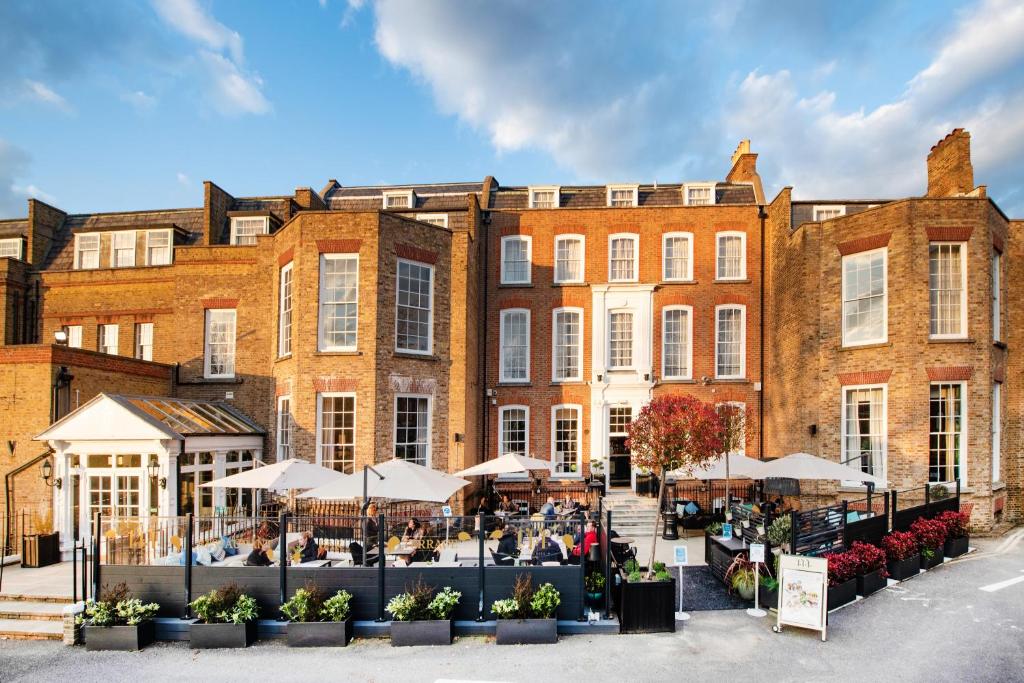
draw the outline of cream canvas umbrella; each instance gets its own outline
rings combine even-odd
[[[381,498],[435,502],[446,502],[463,487],[469,484],[467,480],[397,458],[373,466],[369,469],[377,476],[345,476],[303,493],[298,497],[334,500],[362,498]]]
[[[731,454],[726,457],[722,457],[704,468],[700,468],[690,471],[683,469],[676,470],[670,473],[678,477],[691,477],[704,480],[709,480],[733,478],[752,479],[763,479],[761,472],[765,463],[759,460],[736,454]]]
[[[232,475],[201,484],[200,487],[221,488],[246,488],[282,491],[301,489],[310,489],[346,477],[343,473],[300,459],[290,458],[277,463],[257,467]]]
[[[507,453],[503,455],[455,473],[455,476],[465,477],[470,476],[482,476],[542,470],[551,470],[551,462],[515,453]]]
[[[886,480],[858,469],[806,453],[801,452],[763,463],[761,470],[761,478],[787,478],[809,480],[829,480],[854,481],[868,483],[878,486],[886,486]]]

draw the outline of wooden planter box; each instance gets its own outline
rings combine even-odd
[[[392,646],[413,646],[422,645],[426,646],[445,645],[451,645],[452,638],[451,620],[425,620],[421,621],[392,621],[390,626],[391,642]]]
[[[865,597],[886,587],[887,583],[886,579],[882,577],[882,570],[880,569],[863,575],[858,575],[856,579],[857,585],[857,594]]]
[[[960,556],[967,553],[969,549],[969,536],[965,536],[965,537],[953,539],[947,539],[944,546],[944,555],[951,558]]]
[[[353,618],[351,614],[346,620],[339,622],[289,622],[287,626],[287,643],[289,647],[340,647],[347,646],[353,636]]]
[[[675,589],[676,579],[668,581],[658,581],[631,583],[623,581],[620,588],[620,633],[675,632]]]
[[[906,559],[898,562],[894,561],[888,562],[887,567],[888,573],[893,579],[901,581],[917,575],[920,570],[920,561],[921,559],[918,553]]]
[[[923,555],[921,555],[920,564],[922,569],[929,570],[942,564],[944,560],[943,553],[943,548],[938,548],[934,550],[931,560],[927,558]]]
[[[246,648],[254,641],[256,634],[256,622],[252,621],[242,624],[222,623],[209,624],[193,622],[190,627],[190,649]]]
[[[828,588],[827,599],[827,609],[830,611],[856,600],[857,590],[857,579],[853,578],[845,582],[836,586]]]
[[[44,567],[60,562],[59,533],[37,534],[24,537],[23,542],[22,567],[34,568]]]
[[[155,629],[153,621],[147,621],[137,625],[121,625],[106,627],[87,624],[83,627],[84,638],[87,651],[101,651],[105,650],[128,651],[140,650],[154,641],[155,637]]]
[[[557,642],[557,620],[553,618],[547,619],[498,619],[496,627],[496,641],[498,645],[552,644]]]
[[[758,587],[759,593],[758,598],[760,607],[764,609],[772,609],[777,611],[778,607],[778,588],[770,590],[762,585]]]

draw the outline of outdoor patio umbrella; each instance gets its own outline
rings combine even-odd
[[[516,453],[507,453],[503,455],[455,473],[455,476],[465,477],[470,476],[484,476],[540,470],[551,470],[551,462],[530,457]]]
[[[381,498],[435,502],[446,502],[460,489],[469,484],[467,480],[397,458],[372,466],[371,471],[377,476],[345,476],[303,493],[300,498],[332,499]]]
[[[200,487],[223,488],[247,488],[283,491],[313,488],[347,476],[339,472],[301,459],[292,458],[276,463],[257,467],[232,475],[201,484]]]
[[[678,477],[692,477],[697,479],[708,480],[733,478],[752,479],[762,479],[761,469],[766,465],[762,461],[737,454],[730,454],[729,456],[720,458],[705,468],[694,469],[692,473],[684,469],[676,470],[670,473]]]
[[[767,478],[772,477],[811,480],[829,480],[852,481],[869,483],[879,486],[885,486],[886,480],[858,469],[806,453],[800,453],[793,454],[768,462],[764,462],[760,472],[760,478]]]

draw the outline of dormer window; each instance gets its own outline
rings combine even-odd
[[[638,185],[609,185],[607,188],[607,203],[609,207],[634,207],[638,206]]]
[[[0,239],[0,258],[8,257],[18,259],[22,259],[22,246],[23,240],[20,238],[8,238],[6,239]]]
[[[231,228],[230,243],[233,245],[253,245],[257,244],[257,235],[265,235],[269,233],[269,217],[265,216],[231,217]]]
[[[706,206],[715,204],[715,183],[688,183],[683,186],[685,205],[690,206]]]
[[[89,234],[80,234],[75,236],[75,269],[94,269],[99,268],[100,234],[96,233]]]
[[[133,267],[135,264],[135,257],[136,235],[135,231],[125,231],[112,233],[111,248],[111,266],[115,268],[126,267]]]
[[[529,208],[545,209],[558,208],[560,204],[560,186],[539,186],[529,188]]]
[[[444,228],[448,227],[448,213],[440,213],[438,214],[416,214],[416,220],[440,227]]]
[[[845,216],[846,212],[846,205],[813,205],[813,220],[816,222],[833,219],[838,217]]]
[[[413,190],[405,190],[401,191],[388,191],[383,193],[383,208],[387,210],[394,210],[409,209],[415,207],[415,198]]]

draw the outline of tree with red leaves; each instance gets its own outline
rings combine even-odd
[[[689,472],[712,463],[723,452],[723,435],[725,431],[722,418],[713,406],[689,395],[666,395],[655,398],[643,408],[629,426],[629,437],[626,445],[630,449],[632,466],[645,468],[657,474],[660,482],[658,500],[659,516],[663,505],[666,473],[675,470],[683,470]],[[647,575],[649,580],[653,575],[658,520],[656,518]]]

